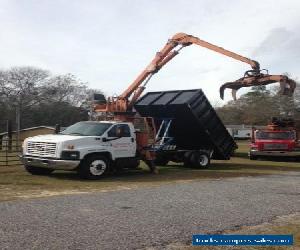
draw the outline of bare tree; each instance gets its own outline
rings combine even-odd
[[[39,102],[42,94],[40,90],[45,84],[50,75],[48,71],[36,68],[30,67],[15,67],[8,70],[4,70],[0,71],[0,92],[1,100],[2,104],[16,107],[17,106],[23,107],[27,107],[35,104]]]
[[[65,75],[61,75],[52,77],[48,79],[47,85],[44,85],[41,92],[42,92],[45,101],[60,102],[66,102],[74,106],[79,106],[87,99],[88,91],[87,85],[81,81],[71,74],[67,74]]]
[[[66,118],[63,120],[65,125],[69,121],[74,121],[71,115],[77,119],[85,116],[82,116],[82,112],[86,112],[84,106],[90,99],[91,92],[92,90],[88,89],[87,84],[70,74],[60,75],[52,75],[49,71],[33,67],[16,67],[6,70],[0,70],[0,114],[2,115],[2,119],[8,119],[15,120],[15,115],[20,116],[22,113],[22,122],[28,126],[42,125],[38,122],[41,121],[54,123],[55,118],[62,109],[58,109],[59,106],[64,107],[69,111],[65,112]],[[50,119],[45,119],[43,118],[50,115],[55,116]],[[19,119],[15,122],[20,125]],[[33,116],[40,117],[37,119]]]

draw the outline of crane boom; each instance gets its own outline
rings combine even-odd
[[[137,77],[121,95],[117,97],[110,97],[105,104],[95,105],[95,112],[125,112],[130,111],[135,102],[140,96],[145,88],[146,85],[153,75],[158,72],[161,68],[176,56],[182,48],[194,44],[216,52],[239,61],[249,64],[253,70],[246,71],[247,75],[233,82],[226,83],[220,87],[220,95],[223,100],[224,90],[226,88],[231,88],[233,92],[233,97],[238,88],[260,85],[264,85],[272,83],[278,79],[283,87],[289,90],[289,94],[293,93],[295,88],[294,82],[285,76],[272,77],[271,75],[261,73],[260,64],[256,61],[205,41],[197,37],[183,33],[177,33],[170,39],[168,41],[162,49],[158,52],[150,63]],[[271,82],[269,77],[270,75],[272,80]],[[284,79],[284,83],[280,80]]]
[[[129,98],[130,96],[140,85],[149,75],[156,73],[168,62],[176,56],[180,51],[173,50],[178,46],[182,45],[182,48],[193,44],[203,47],[216,52],[248,64],[252,67],[252,69],[259,72],[260,68],[259,63],[246,57],[240,55],[205,41],[199,38],[183,33],[177,33],[172,37],[162,49],[162,50],[157,53],[155,57],[145,69],[140,74],[128,88],[121,94],[120,98]]]

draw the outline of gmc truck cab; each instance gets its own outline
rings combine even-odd
[[[250,160],[255,160],[258,158],[268,158],[287,157],[300,158],[300,143],[297,139],[296,132],[295,130],[255,130],[254,133],[254,138],[252,138],[252,142],[250,146],[250,150],[249,155]]]
[[[139,159],[137,156],[136,131],[132,123],[125,122],[107,121],[95,122],[97,121],[83,121],[73,125],[58,134],[43,135],[27,138],[23,144],[23,153],[20,157],[27,171],[32,174],[49,174],[55,170],[77,170],[81,178],[96,179],[108,172],[113,164],[115,168],[121,161],[122,167],[135,168],[139,165]]]

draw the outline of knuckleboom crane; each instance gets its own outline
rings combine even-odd
[[[258,62],[205,41],[197,37],[183,33],[177,33],[170,39],[168,41],[162,49],[158,52],[150,63],[138,76],[122,94],[116,97],[109,97],[104,103],[95,105],[94,108],[95,112],[99,112],[112,113],[116,115],[116,117],[126,117],[126,114],[131,113],[134,104],[143,92],[147,84],[154,74],[155,74],[165,65],[177,55],[178,55],[180,50],[193,44],[198,45],[207,49],[214,51],[223,55],[248,64],[251,66],[251,70],[246,71],[243,77],[235,81],[223,84],[220,88],[220,96],[223,100],[225,88],[228,88],[232,90],[233,99],[236,99],[236,91],[243,87],[247,87],[271,84],[279,81],[281,89],[281,94],[288,95],[292,95],[296,86],[296,82],[284,75],[269,75],[267,70],[261,70]]]

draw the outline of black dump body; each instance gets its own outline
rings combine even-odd
[[[169,135],[175,138],[176,144],[179,149],[193,150],[200,149],[214,149],[213,159],[229,159],[231,155],[237,146],[213,108],[201,89],[196,89],[194,90],[185,90],[158,92],[149,92],[139,99],[134,106],[137,112],[142,116],[154,117],[158,120],[165,119],[173,119],[170,129],[170,133]]]

